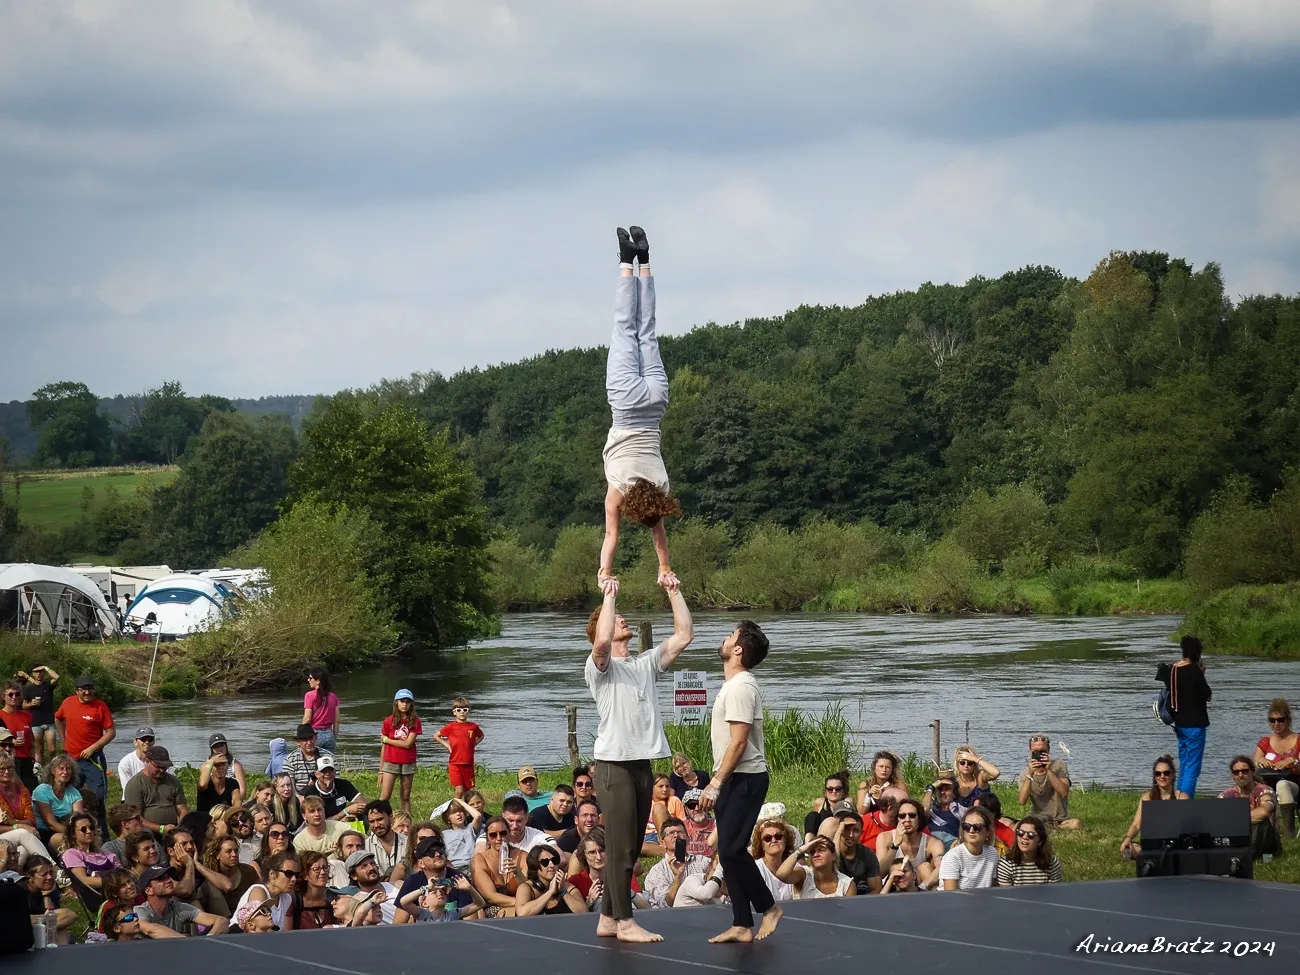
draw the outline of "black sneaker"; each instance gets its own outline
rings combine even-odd
[[[620,263],[625,264],[632,264],[638,253],[637,248],[631,239],[628,231],[622,228],[616,228],[619,245]]]
[[[630,236],[635,249],[635,252],[640,264],[645,265],[649,264],[649,256],[648,241],[644,229],[638,226],[633,226],[629,228]]]

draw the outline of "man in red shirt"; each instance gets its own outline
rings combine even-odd
[[[468,699],[459,696],[453,702],[454,721],[447,724],[436,733],[433,738],[449,750],[448,767],[449,782],[455,788],[455,798],[462,798],[465,791],[474,787],[475,758],[474,751],[477,744],[483,740],[485,734],[477,724],[469,720],[470,707]]]
[[[89,675],[82,675],[76,679],[76,697],[64,698],[55,714],[55,723],[68,755],[75,760],[85,786],[98,797],[101,803],[106,802],[107,788],[103,750],[115,737],[116,733],[111,712],[107,705],[95,697],[95,682]]]
[[[0,710],[0,723],[7,727],[14,739],[16,768],[20,779],[29,790],[34,790],[38,784],[34,771],[32,720],[30,713],[22,708],[22,686],[16,682],[12,681],[5,683],[3,691],[3,706]]]
[[[876,846],[876,839],[881,833],[892,831],[897,825],[898,799],[891,794],[883,794],[874,809],[862,817],[863,825],[863,832],[859,842],[869,850],[874,850]]]

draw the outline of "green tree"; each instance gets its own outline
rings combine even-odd
[[[1045,569],[1054,543],[1051,511],[1041,492],[1028,485],[1002,485],[992,494],[983,490],[975,490],[954,513],[950,536],[985,569],[1023,576],[1033,575]]]
[[[133,398],[131,409],[124,427],[118,433],[119,450],[124,460],[174,464],[192,438],[198,435],[208,417],[215,413],[232,413],[234,408],[227,398],[205,395],[195,399],[185,395],[181,382],[168,381]]]
[[[389,580],[389,597],[405,636],[437,645],[455,645],[489,630],[494,607],[488,583],[487,528],[479,490],[470,467],[454,455],[445,432],[431,436],[419,414],[410,405],[380,402],[376,397],[342,394],[317,405],[304,430],[301,456],[290,472],[293,504],[311,500],[332,509],[344,508],[366,513],[379,529],[383,540],[377,572]]]
[[[26,406],[27,417],[32,428],[40,431],[35,457],[36,462],[70,466],[91,466],[111,460],[111,432],[108,419],[99,412],[98,400],[84,383],[65,381],[44,386],[37,390]]]

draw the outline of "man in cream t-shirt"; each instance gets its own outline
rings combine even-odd
[[[714,758],[714,773],[699,802],[701,811],[716,805],[717,851],[733,909],[733,926],[711,939],[711,943],[754,941],[752,905],[762,916],[757,938],[761,940],[772,934],[783,915],[748,849],[753,829],[766,799],[769,781],[763,738],[763,704],[760,689],[750,671],[766,658],[770,643],[755,622],[745,620],[723,641],[719,653],[723,663],[724,682],[714,701],[711,724],[711,741]]]
[[[662,936],[643,930],[632,917],[631,875],[640,855],[651,806],[652,784],[651,760],[670,756],[657,701],[654,682],[668,670],[694,638],[691,616],[675,579],[666,586],[674,618],[674,633],[659,646],[637,656],[630,654],[633,632],[616,610],[617,578],[602,579],[603,603],[588,621],[587,636],[593,647],[583,672],[601,718],[593,752],[596,759],[595,782],[605,820],[606,848],[605,883],[597,934],[603,937],[615,936],[621,941],[642,943],[662,940]]]

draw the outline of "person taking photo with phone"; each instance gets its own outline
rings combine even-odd
[[[1051,758],[1049,737],[1044,734],[1036,734],[1029,740],[1030,753],[1028,765],[1021,773],[1018,780],[1019,789],[1018,800],[1021,805],[1030,804],[1030,813],[1049,825],[1061,829],[1078,829],[1082,825],[1080,820],[1069,816],[1068,801],[1071,782],[1066,761]]]

